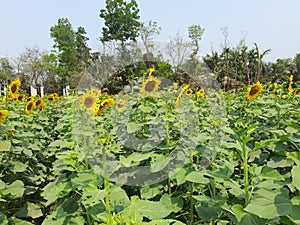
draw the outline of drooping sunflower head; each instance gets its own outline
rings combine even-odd
[[[263,89],[263,88],[262,84],[258,81],[258,82],[249,87],[246,94],[248,100],[250,100],[256,98]]]
[[[19,94],[17,97],[17,101],[24,101],[25,97],[25,95],[23,94]]]
[[[143,82],[142,87],[140,90],[140,91],[144,97],[150,94],[152,94],[157,91],[161,82],[160,80],[152,76],[149,76],[147,80]]]
[[[42,101],[44,100],[40,98],[36,100],[34,104],[36,108],[37,108],[41,111],[40,112],[44,111],[45,105],[44,101]]]
[[[14,95],[16,95],[17,94],[20,87],[21,83],[20,79],[18,79],[13,81],[9,84],[8,88],[11,94],[12,93]]]
[[[5,119],[9,116],[8,110],[0,110],[0,122],[1,124],[4,120]]]
[[[175,82],[174,81],[173,86],[174,91],[178,89],[178,84],[179,83]]]
[[[288,91],[289,93],[293,92],[293,82],[294,84],[293,80],[293,76],[292,74],[289,78]]]
[[[50,94],[49,96],[48,94],[47,100],[51,102],[53,102],[55,99],[55,95],[54,94]]]
[[[114,104],[114,99],[112,98],[108,98],[103,100],[101,101],[102,100],[98,100],[94,106],[94,113],[92,113],[96,116],[97,116],[105,110],[105,108],[109,107],[110,105]]]
[[[31,101],[27,102],[27,103],[25,107],[25,110],[26,114],[30,115],[33,108],[35,108],[35,102],[34,101]]]
[[[196,97],[198,98],[201,97],[199,98],[204,98],[205,91],[203,90],[205,89],[201,89],[196,92]]]

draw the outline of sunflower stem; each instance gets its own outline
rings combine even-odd
[[[194,211],[193,206],[194,208],[193,201],[193,195],[194,187],[194,183],[192,183],[190,189],[190,221],[191,223],[189,224],[194,224]]]
[[[166,134],[166,144],[167,146],[169,145],[170,141],[169,131],[170,127],[169,120],[167,119],[165,124]],[[169,176],[168,178],[168,192],[170,196],[172,192],[171,189],[171,181]],[[168,107],[168,103],[166,99],[166,116],[167,118],[167,114],[169,113]],[[170,154],[170,151],[169,146],[167,149],[167,156],[171,155]]]
[[[247,143],[243,142],[243,150],[244,156],[243,161],[244,177],[244,192],[245,204],[245,208],[249,203],[249,180],[248,163],[248,153],[246,149],[246,144]]]

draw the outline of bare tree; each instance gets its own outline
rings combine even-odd
[[[180,69],[183,64],[191,54],[193,51],[194,44],[192,42],[188,41],[184,41],[182,37],[177,33],[173,40],[171,40],[167,43],[166,48],[166,54],[171,57],[172,63],[177,69]]]
[[[149,21],[147,25],[146,26],[144,22],[140,30],[140,36],[142,43],[145,48],[146,52],[147,55],[151,54],[151,49],[155,48],[154,47],[154,43],[153,40],[159,35],[161,31],[161,27],[159,27],[155,21]]]

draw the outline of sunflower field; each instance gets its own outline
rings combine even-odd
[[[193,88],[188,85],[173,84],[163,88],[163,80],[154,76],[150,69],[148,78],[127,92],[114,95],[110,95],[95,88],[91,88],[82,93],[62,97],[57,94],[51,94],[43,97],[20,94],[20,80],[13,81],[9,86],[7,95],[0,98],[0,224],[19,224],[23,225],[36,224],[49,225],[76,224],[80,225],[109,224],[114,225],[147,224],[151,225],[210,224],[238,224],[245,225],[284,224],[291,225],[300,223],[300,82],[293,82],[293,75],[284,83],[255,83],[250,86],[226,92],[209,89]]]

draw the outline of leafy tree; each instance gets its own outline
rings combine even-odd
[[[4,58],[0,58],[0,82],[4,80],[8,80],[12,79],[12,77],[14,74],[14,69],[10,62],[8,58],[2,57]]]
[[[76,60],[78,61],[78,65],[79,67],[77,71],[81,71],[82,69],[83,68],[90,63],[91,57],[91,52],[90,54],[91,49],[87,46],[87,41],[90,39],[86,37],[86,33],[87,34],[84,28],[80,26],[77,30],[75,34],[76,50]]]
[[[294,62],[296,65],[297,72],[296,73],[295,80],[299,81],[300,79],[300,53],[296,54],[296,55],[294,59]]]
[[[133,0],[127,3],[126,1],[122,0],[106,0],[106,9],[100,9],[100,17],[105,20],[104,24],[106,25],[102,29],[102,33],[101,42],[107,42],[115,40],[115,41],[119,41],[124,45],[126,41],[130,40],[135,41],[138,36],[139,31],[142,24],[138,21],[140,17],[138,14],[139,12],[137,1]]]
[[[192,41],[195,47],[195,48],[192,55],[192,59],[198,54],[200,45],[199,43],[202,38],[204,31],[204,29],[199,25],[190,25],[192,26],[188,27],[188,33],[189,37]]]
[[[67,18],[58,18],[58,23],[50,28],[50,35],[52,39],[53,37],[54,43],[53,47],[57,50],[52,52],[56,55],[58,63],[58,69],[57,71],[59,76],[65,81],[74,72],[82,72],[87,65],[88,65],[91,58],[90,49],[87,45],[88,38],[85,36],[87,31],[82,27],[78,27],[77,31],[75,32],[71,24]]]

